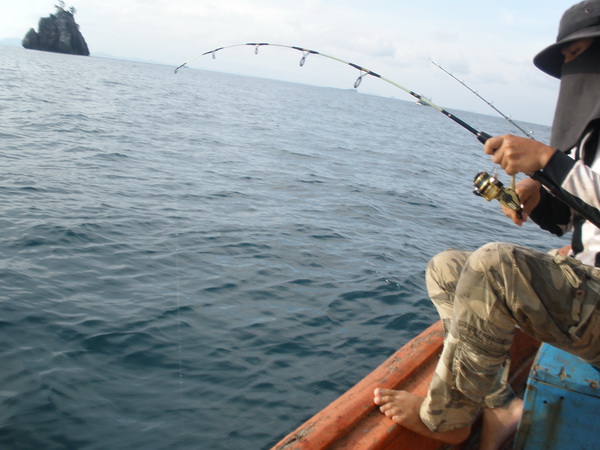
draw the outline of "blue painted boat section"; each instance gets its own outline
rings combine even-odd
[[[547,344],[542,344],[530,373],[524,397],[524,412],[516,435],[514,448],[526,450],[553,449],[600,449],[600,372],[596,368],[565,352]]]

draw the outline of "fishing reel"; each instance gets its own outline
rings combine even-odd
[[[496,198],[500,203],[516,212],[518,217],[522,219],[522,214],[523,208],[519,197],[515,190],[515,178],[513,175],[510,187],[506,188],[494,173],[491,175],[486,172],[479,172],[474,179],[474,194],[482,197],[489,201]]]

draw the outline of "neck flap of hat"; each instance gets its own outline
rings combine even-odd
[[[574,60],[563,65],[559,95],[552,128],[551,146],[565,151],[574,147],[582,136],[589,124],[594,120],[600,118],[600,39],[597,38],[591,46]]]

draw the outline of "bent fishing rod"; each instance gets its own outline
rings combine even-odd
[[[194,57],[175,68],[175,75],[181,69],[189,65],[193,61],[203,56],[211,55],[214,60],[217,52],[230,48],[247,46],[254,47],[254,51],[257,55],[260,47],[268,46],[292,49],[302,53],[299,65],[303,67],[309,55],[316,55],[336,61],[349,66],[359,71],[359,75],[354,84],[354,88],[358,88],[365,76],[369,75],[391,84],[438,111],[471,133],[483,144],[491,137],[488,133],[478,130],[456,116],[435,104],[429,99],[375,72],[356,64],[313,50],[295,46],[259,42],[261,43],[249,43],[237,44],[215,48]],[[495,175],[490,175],[485,172],[481,172],[475,176],[475,193],[489,201],[495,198],[503,204],[520,215],[523,207],[514,188],[514,180],[510,188],[505,188]],[[599,228],[600,228],[600,211],[565,190],[546,176],[541,170],[527,175],[544,185],[554,196]]]
[[[265,43],[246,43],[244,44],[237,44],[218,48],[203,53],[182,64],[175,69],[175,73],[196,59],[206,55],[211,55],[215,60],[215,54],[220,51],[231,48],[245,46],[250,46],[255,47],[255,54],[258,54],[259,48],[265,46],[278,47],[292,49],[302,52],[303,55],[299,63],[300,67],[304,66],[306,59],[309,55],[318,55],[342,63],[359,70],[360,74],[354,83],[354,88],[358,88],[365,76],[369,75],[382,80],[402,90],[437,110],[476,136],[482,144],[491,136],[485,133],[479,131],[449,112],[431,102],[432,101],[406,88],[391,80],[384,77],[377,73],[356,64],[313,50],[300,47],[277,44]]]

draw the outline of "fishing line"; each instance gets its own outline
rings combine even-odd
[[[492,104],[494,103],[487,100],[483,97],[475,90],[468,86],[464,81],[460,79],[437,63],[430,59],[430,62],[444,72],[457,81],[474,94],[488,105],[510,123],[514,126],[520,131],[527,137],[534,140],[534,137],[515,122],[511,118],[511,117],[505,114]]]
[[[230,48],[246,46],[254,47],[254,53],[258,54],[260,47],[267,46],[286,48],[301,52],[300,66],[303,67],[309,55],[318,55],[347,65],[359,71],[359,75],[354,84],[355,89],[359,86],[366,75],[372,76],[388,83],[404,91],[421,102],[430,106],[473,134],[483,145],[492,136],[487,133],[478,130],[446,110],[435,104],[429,99],[373,71],[356,64],[317,51],[296,46],[266,43],[244,43],[221,47],[199,54],[175,68],[175,74],[194,60],[203,56],[211,55],[214,60],[217,52]],[[540,170],[527,175],[541,183],[557,198],[600,229],[600,211],[568,192],[551,180]],[[482,181],[486,187],[492,188],[493,193],[500,202],[519,213],[516,207],[522,207],[515,192],[504,188],[499,182],[494,186],[494,177],[489,177]],[[478,193],[482,195],[476,181],[483,172],[476,176],[475,183]]]
[[[180,423],[183,430],[184,425],[183,408],[183,391],[184,387],[183,378],[182,350],[181,339],[181,319],[180,315],[181,305],[180,282],[179,243],[179,230],[177,227],[176,234],[176,281],[177,313],[177,329],[178,351],[178,365],[179,387],[179,407]]]
[[[430,58],[430,62],[454,79],[483,101],[526,136],[531,139],[535,138],[516,123],[507,115],[494,106],[493,103],[487,100],[476,91],[467,85],[464,81],[459,79],[453,74],[445,69],[440,65],[436,63]],[[482,173],[480,173],[475,179],[475,184],[477,187],[477,193],[490,201],[492,199],[496,197],[489,198],[481,192],[481,188],[478,184],[478,180]],[[516,195],[516,175],[512,175],[509,192],[513,191]],[[517,213],[518,217],[522,219],[521,210],[522,206],[519,204]],[[492,185],[495,181],[496,186],[499,185],[494,173],[492,173]],[[517,194],[516,200],[520,201]],[[488,176],[487,180],[491,179]],[[501,183],[499,188],[502,188]],[[507,200],[512,200],[507,197]]]
[[[174,217],[175,223],[174,229],[175,237],[175,267],[176,275],[175,279],[176,283],[176,305],[177,311],[176,315],[177,329],[177,345],[178,367],[178,400],[179,406],[178,410],[180,431],[180,435],[183,436],[185,427],[183,411],[184,411],[184,399],[183,395],[184,391],[182,352],[181,323],[181,288],[180,249],[180,237],[181,231],[179,221],[180,217],[178,213],[180,210],[179,197],[175,196],[175,213]]]
[[[599,219],[600,221],[599,211],[581,200],[565,191],[558,185],[546,177],[541,171],[526,175],[541,183],[546,187],[558,198],[566,204],[581,214],[585,218],[591,222],[600,229]],[[487,104],[526,136],[534,141],[536,139],[521,127],[508,116],[493,105],[493,103],[487,100],[476,91],[470,87],[464,82],[438,64],[430,59],[430,62],[457,81]],[[511,181],[511,189],[515,191],[515,176],[513,175]]]

